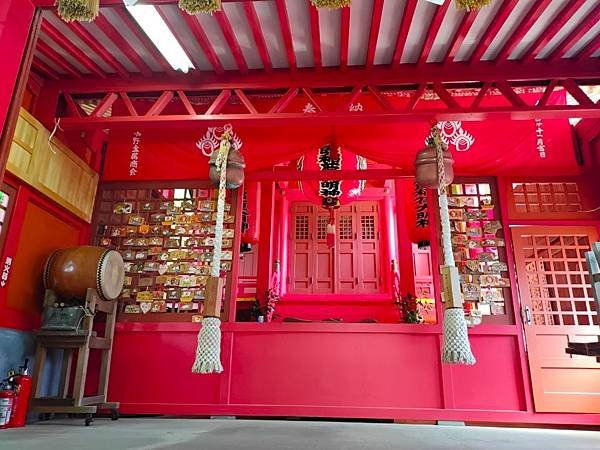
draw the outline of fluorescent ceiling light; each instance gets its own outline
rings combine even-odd
[[[175,70],[180,70],[187,73],[190,68],[194,70],[194,66],[177,40],[154,6],[150,5],[135,5],[133,6],[125,6],[132,16],[166,59]]]

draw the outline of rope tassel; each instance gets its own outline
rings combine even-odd
[[[221,322],[219,318],[215,317],[203,317],[202,326],[198,335],[198,342],[195,361],[192,368],[192,372],[200,374],[220,373],[224,370],[220,360],[221,334],[220,326]]]
[[[443,340],[442,359],[443,363],[473,365],[477,361],[472,353],[468,337],[467,324],[464,315],[463,308],[446,308],[444,312],[443,333]]]

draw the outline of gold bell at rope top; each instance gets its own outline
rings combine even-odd
[[[436,158],[436,150],[434,145],[430,144],[425,148],[421,150],[417,153],[415,162],[416,174],[416,182],[422,187],[432,189],[437,189],[439,185],[438,170]],[[454,163],[452,155],[450,151],[446,149],[443,153],[444,166],[446,185],[451,184],[454,178],[453,163]]]

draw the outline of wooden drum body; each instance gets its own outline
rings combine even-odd
[[[103,300],[114,300],[120,295],[124,281],[124,262],[119,252],[96,246],[81,246],[56,251],[48,258],[44,270],[44,288],[54,291],[58,297],[66,301],[75,299],[80,300],[85,300],[88,287],[94,289]]]

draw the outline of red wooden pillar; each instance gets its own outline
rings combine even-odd
[[[2,67],[0,74],[0,182],[3,178],[4,171],[18,112],[26,84],[26,77],[30,70],[31,57],[23,58],[30,55],[33,47],[39,20],[34,20],[35,8],[30,0],[3,0],[0,4],[0,47],[2,51]],[[19,76],[24,78],[19,81]]]
[[[285,191],[283,189],[281,200],[281,214],[279,218],[281,223],[279,236],[280,244],[279,249],[280,247],[280,287],[281,295],[284,295],[287,291],[289,248],[290,239],[289,238],[289,230],[290,204]]]
[[[269,286],[273,264],[273,242],[275,186],[275,182],[263,182],[261,186],[261,196],[260,200],[261,204],[260,241],[258,248],[257,289],[257,298],[264,302],[266,292]]]
[[[403,203],[407,197],[406,189],[412,189],[412,181],[399,180],[395,180],[396,219],[397,223],[398,255],[398,264],[400,275],[400,282],[401,292],[404,294],[409,292],[414,293],[414,272],[412,250],[412,243],[410,240],[408,228],[410,220],[415,220],[407,215],[405,206]]]
[[[384,238],[387,243],[387,249],[388,261],[381,261],[382,278],[386,284],[387,290],[391,292],[390,262],[394,260],[398,262],[399,257],[398,246],[397,228],[398,226],[396,219],[398,206],[396,202],[394,193],[390,188],[386,187],[384,202],[384,213],[383,217],[385,221],[385,233]]]

